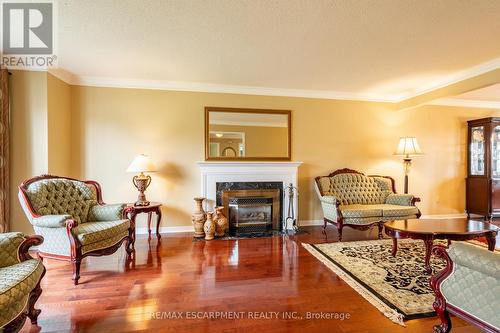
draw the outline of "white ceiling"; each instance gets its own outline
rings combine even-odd
[[[72,81],[83,84],[266,94],[382,100],[399,100],[500,65],[500,0],[465,1],[457,0],[313,0],[155,0],[58,0],[58,62],[60,67],[74,75]]]

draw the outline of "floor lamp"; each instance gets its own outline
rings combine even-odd
[[[408,192],[408,177],[411,167],[411,163],[412,157],[417,156],[423,155],[421,150],[415,137],[401,137],[396,152],[393,154],[396,156],[403,156],[404,170],[405,175],[404,182],[404,193],[407,194]]]

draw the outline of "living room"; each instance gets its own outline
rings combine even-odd
[[[1,166],[0,271],[0,331],[46,332],[157,331],[222,332],[236,330],[290,332],[432,332],[461,332],[499,332],[500,262],[498,249],[497,165],[500,118],[500,3],[496,1],[288,1],[85,1],[26,2],[2,1],[3,27],[1,75],[2,99],[0,145]],[[26,276],[12,278],[16,265],[32,264],[32,284],[14,298],[9,295]],[[464,293],[455,304],[447,293],[458,273],[474,277],[482,283],[454,286]],[[258,127],[280,130],[280,137],[267,134],[251,135],[249,131]],[[455,254],[487,266],[477,268],[455,261]],[[29,30],[16,36],[15,29],[23,26],[23,14]],[[43,43],[30,51],[33,40]],[[250,219],[248,230],[238,227]],[[270,153],[273,145],[282,147]]]

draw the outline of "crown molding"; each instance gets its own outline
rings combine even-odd
[[[495,70],[500,69],[500,57],[492,60],[456,73],[435,81],[428,85],[416,90],[412,93],[401,95],[385,95],[373,93],[362,93],[319,90],[275,88],[250,86],[216,84],[196,82],[176,81],[149,80],[113,77],[79,76],[74,74],[61,68],[49,69],[48,72],[65,82],[71,85],[97,87],[140,89],[216,93],[254,95],[291,97],[358,101],[392,103],[400,103],[404,101],[457,83],[486,73]]]
[[[215,93],[254,95],[291,97],[314,98],[322,99],[379,102],[391,103],[395,99],[386,96],[382,96],[378,94],[369,94],[319,90],[289,89],[249,86],[216,84],[195,82],[175,81],[147,80],[105,77],[75,76],[69,84],[75,85],[95,87],[142,89],[158,90],[181,91]]]
[[[500,109],[500,102],[497,101],[474,100],[455,98],[443,98],[435,100],[429,102],[425,104],[427,105],[453,106],[460,107],[477,108],[496,109]]]

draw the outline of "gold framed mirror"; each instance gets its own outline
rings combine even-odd
[[[229,160],[234,161],[242,160],[251,161],[291,161],[291,110],[254,109],[238,108],[205,107],[205,161]]]

